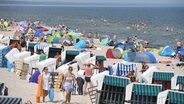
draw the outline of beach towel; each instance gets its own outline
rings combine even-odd
[[[43,76],[41,75],[39,75],[38,80],[38,85],[36,95],[36,102],[39,103],[40,103],[40,97],[44,96],[43,95],[43,89],[42,85],[43,81]]]
[[[40,74],[39,70],[35,71],[35,72],[30,79],[30,82],[34,83],[38,83],[38,78]]]
[[[49,93],[49,98],[52,103],[54,100],[54,88],[50,88]]]
[[[14,67],[13,63],[12,63],[8,61],[7,62],[7,68],[8,72],[14,72]]]

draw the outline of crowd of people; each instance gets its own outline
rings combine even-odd
[[[21,26],[24,28],[16,30],[15,34],[14,35],[14,39],[18,39],[20,41],[20,45],[16,42],[12,44],[11,43],[11,48],[17,48],[21,50],[21,51],[26,50],[27,46],[26,47],[26,42],[31,41],[42,42],[46,42],[47,40],[47,36],[52,35],[56,36],[57,37],[61,37],[66,38],[67,36],[66,34],[70,31],[68,27],[63,25],[59,25],[54,27],[42,28],[43,34],[45,33],[45,29],[47,30],[46,35],[42,35],[42,33],[40,33],[39,37],[35,37],[36,27],[38,27],[42,26],[40,22],[27,22],[23,21],[25,22],[18,25],[25,25],[26,23],[26,26]],[[67,73],[64,75],[63,80],[61,83],[62,89],[66,92],[65,101],[64,103],[70,104],[71,100],[71,95],[74,90],[75,85],[81,86],[79,92],[79,94],[84,95],[86,95],[86,91],[88,84],[92,87],[93,85],[91,81],[91,78],[93,74],[93,69],[99,69],[99,65],[94,65],[90,63],[85,63],[87,64],[84,64],[82,69],[84,70],[84,79],[80,79],[73,74],[73,68],[69,66]],[[50,75],[48,72],[48,68],[44,67],[41,74],[39,75],[38,79],[38,83],[36,95],[36,100],[38,103],[42,101],[40,101],[40,97],[43,97],[42,102],[45,102],[45,98],[48,94],[49,88],[50,90],[49,83],[53,83],[50,79]],[[130,47],[130,51],[135,52],[140,52],[149,50],[150,46],[149,42],[147,41],[138,41],[138,39],[136,35],[132,37],[127,37],[124,42],[125,43],[127,44],[133,42],[135,46],[135,48]],[[87,48],[91,48],[95,47],[95,45],[93,36],[94,35],[90,32],[85,35],[85,37],[87,40],[86,44]],[[136,79],[135,77],[135,73],[136,72],[132,71],[125,75],[125,77],[131,78],[131,82],[138,81],[136,82],[141,82],[141,79]],[[180,58],[183,57],[179,52],[180,50],[183,46],[181,42],[177,42],[176,45],[176,58],[182,59]],[[57,59],[57,66],[58,68],[61,64],[61,54],[57,52],[54,57],[55,58]],[[2,29],[7,29],[9,25],[8,21],[6,19],[2,20],[0,25],[4,28]],[[144,62],[142,62],[142,68],[140,72],[143,73],[150,67]],[[40,57],[40,61],[46,59],[46,54],[42,51],[41,50]],[[68,38],[72,41],[71,44],[67,44],[69,45],[73,45],[73,38],[69,36]],[[142,27],[147,28],[147,24],[142,24]],[[52,41],[51,42],[51,47],[55,47]],[[62,42],[61,47],[64,48],[63,44]],[[81,37],[83,37],[83,34],[81,34]],[[137,25],[134,26],[137,27]],[[30,103],[29,101],[28,104]]]

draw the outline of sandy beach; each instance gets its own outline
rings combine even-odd
[[[14,96],[21,97],[23,100],[23,102],[29,100],[34,104],[36,103],[36,99],[35,97],[37,86],[37,84],[31,83],[26,82],[26,80],[20,80],[19,76],[18,76],[14,73],[8,72],[6,68],[0,68],[0,82],[6,83],[4,84],[9,87],[9,96]],[[157,61],[165,59],[169,60],[173,63],[169,64],[172,66],[165,66],[167,65],[163,63],[149,64],[147,65],[152,66],[156,66],[158,69],[168,71],[172,71],[177,75],[184,75],[184,70],[180,70],[182,69],[180,67],[176,67],[176,63],[180,62],[179,61],[172,58],[163,57],[158,55],[156,49],[153,49],[153,52],[156,57]],[[71,104],[90,104],[90,100],[89,95],[84,95],[86,96],[80,95],[72,95]],[[60,91],[55,91],[55,93],[54,102],[49,102],[49,98],[47,96],[46,101],[46,103],[41,103],[44,104],[61,104],[64,100],[64,93]],[[106,50],[111,47],[110,46],[94,45],[100,50],[89,49],[93,54],[98,55],[104,55],[105,57]],[[15,31],[18,28],[16,27],[12,28],[9,28],[10,31],[0,31],[0,34],[4,34],[6,36],[12,36]],[[122,59],[107,59],[104,66],[106,67],[111,64],[123,61]],[[139,63],[137,63],[137,67],[138,77],[140,76],[141,64]],[[65,47],[66,50],[75,50],[72,45],[69,47]]]

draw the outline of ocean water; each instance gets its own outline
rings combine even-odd
[[[63,23],[73,30],[77,30],[83,32],[92,32],[96,34],[103,35],[110,35],[114,34],[118,36],[118,40],[122,40],[129,36],[136,35],[140,38],[149,41],[152,45],[156,46],[163,45],[174,45],[177,40],[184,41],[184,7],[72,7],[38,6],[0,6],[0,18],[16,19],[18,21],[24,20],[29,18],[34,21],[38,20],[43,22],[48,25],[55,25]],[[146,30],[142,28],[138,29],[132,28],[132,24],[137,24],[141,25],[141,23],[146,23],[148,27]],[[166,31],[166,27],[172,28],[174,31]]]

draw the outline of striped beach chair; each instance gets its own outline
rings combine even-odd
[[[179,85],[179,89],[180,91],[184,91],[184,76],[178,76],[177,79],[177,84]]]
[[[2,96],[0,96],[0,104],[22,104],[22,98],[16,97]]]
[[[106,75],[104,78],[102,88],[99,92],[98,90],[97,99],[98,97],[97,104],[124,104],[126,91],[126,86],[129,84],[130,80],[130,79],[125,77],[113,76]]]
[[[153,84],[161,84],[162,86],[162,90],[172,89],[171,88],[171,78],[174,77],[174,73],[173,72],[169,72],[163,71],[162,72],[160,71],[158,72],[153,72],[153,76],[152,81]]]
[[[136,68],[137,70],[136,65],[137,64],[131,63],[126,63],[128,64],[124,63],[118,63],[117,66],[117,70],[116,75],[119,76],[123,76],[127,75],[130,71],[132,71],[136,72]]]
[[[136,83],[132,83],[127,86],[126,87],[126,99],[125,97],[126,103],[124,104],[157,104],[157,95],[162,91],[162,87],[161,85],[153,84],[148,84]]]
[[[49,47],[49,45],[47,44],[38,44],[34,46],[34,52],[36,52],[38,50],[42,50],[47,47]]]
[[[174,89],[175,91],[175,89],[180,91],[184,91],[184,76],[174,76],[173,78],[172,76],[171,83],[171,89]]]
[[[184,92],[171,90],[165,90],[167,91],[160,92],[158,95],[157,100],[157,104],[184,104]]]

